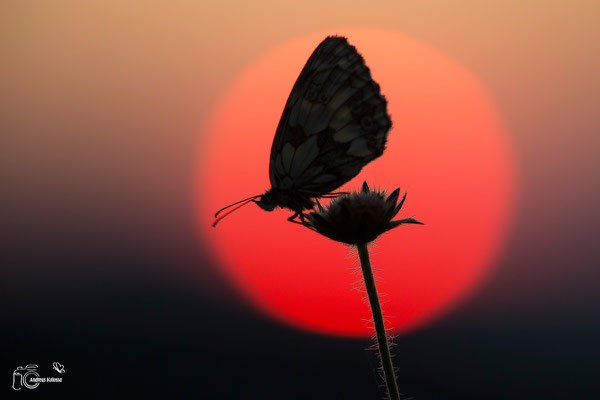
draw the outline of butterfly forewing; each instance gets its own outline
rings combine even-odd
[[[345,38],[332,36],[325,39],[315,50],[307,62],[293,87],[285,107],[274,138],[270,159],[270,178],[273,188],[288,190],[312,197],[321,196],[336,189],[357,175],[365,165],[383,153],[392,121],[387,111],[387,103],[380,91],[379,85],[373,80],[363,58]]]

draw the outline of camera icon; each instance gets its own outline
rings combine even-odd
[[[35,381],[31,382],[32,378],[39,378],[39,375],[36,371],[39,365],[33,364],[29,364],[24,367],[18,366],[16,370],[13,373],[13,386],[12,386],[14,390],[19,390],[23,387],[30,389],[34,389],[39,386],[39,382]]]

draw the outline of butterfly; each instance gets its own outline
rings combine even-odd
[[[303,223],[305,218],[304,210],[310,210],[317,204],[319,198],[334,197],[340,193],[330,193],[356,176],[364,166],[383,154],[392,122],[387,110],[387,101],[380,91],[380,87],[372,78],[363,58],[345,37],[329,36],[318,45],[306,63],[292,89],[279,122],[272,145],[270,155],[269,176],[272,187],[263,194],[252,196],[224,207],[215,214],[214,227],[223,218],[246,204],[253,202],[266,211],[272,211],[277,207],[289,209],[295,213],[287,220],[297,223]],[[238,205],[221,216],[222,211]],[[297,216],[302,222],[296,221]]]

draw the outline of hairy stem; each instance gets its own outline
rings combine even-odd
[[[371,265],[367,244],[357,244],[360,261],[366,288],[375,326],[378,347],[383,368],[385,380],[390,400],[400,400],[400,396],[397,385],[388,344],[388,339],[385,330],[383,317]]]

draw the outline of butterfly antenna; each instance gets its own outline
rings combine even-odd
[[[224,208],[218,211],[215,215],[216,219],[213,223],[212,226],[214,227],[223,219],[238,209],[253,201],[256,197],[260,197],[258,196],[252,196],[252,197],[239,201]],[[238,204],[239,204],[237,207],[235,207],[219,217],[217,217],[219,213],[220,213],[224,210]]]
[[[240,203],[245,202],[249,200],[254,199],[261,196],[262,195],[255,195],[242,200],[236,202],[222,208],[215,213],[214,217],[217,218],[220,213],[225,210]]]

